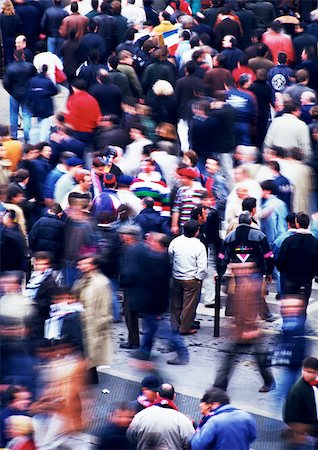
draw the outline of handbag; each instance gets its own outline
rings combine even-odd
[[[56,83],[64,83],[62,82],[66,81],[66,76],[64,72],[56,66],[55,67],[55,73]]]

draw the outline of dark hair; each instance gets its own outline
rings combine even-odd
[[[17,171],[12,174],[13,178],[13,180],[19,183],[20,182],[24,181],[25,179],[30,177],[30,174],[28,170],[24,169],[18,169]]]
[[[211,42],[211,38],[208,33],[201,33],[199,37],[201,42],[202,42],[203,45],[207,45],[210,46]]]
[[[97,10],[99,5],[99,0],[91,0],[91,5],[93,9],[93,10]]]
[[[307,229],[309,226],[310,220],[309,216],[305,213],[303,212],[299,212],[296,216],[296,221],[301,228]]]
[[[262,43],[261,43],[256,46],[256,52],[257,56],[261,57],[265,57],[266,54],[268,50],[268,46]]]
[[[295,72],[295,77],[296,83],[301,83],[309,79],[309,74],[307,70],[305,69],[300,69]]]
[[[188,30],[183,30],[181,34],[181,37],[186,40],[189,40],[191,36],[191,32]]]
[[[78,5],[77,1],[75,1],[71,2],[71,4],[70,9],[72,13],[74,13],[78,12]]]
[[[195,166],[197,165],[199,159],[197,153],[193,150],[190,149],[190,150],[185,151],[183,154],[183,156],[187,156],[189,158],[192,165]]]
[[[10,135],[10,126],[5,124],[0,124],[0,137],[5,137]]]
[[[192,209],[191,214],[191,219],[198,221],[199,216],[202,216],[203,214],[203,210],[206,209],[203,205],[197,205],[196,207]]]
[[[271,192],[272,193],[276,192],[275,191],[275,185],[273,181],[274,180],[266,180],[259,184],[261,185],[262,190],[266,190]]]
[[[282,64],[286,64],[287,58],[287,54],[284,52],[280,52],[279,51],[278,56],[277,58],[279,63]]]
[[[151,197],[146,197],[142,199],[142,203],[147,207],[145,208],[153,208],[154,206],[154,199]]]
[[[243,198],[242,205],[242,209],[243,211],[247,211],[251,213],[254,208],[256,208],[256,204],[257,204],[256,198],[252,197],[248,197],[244,199]]]
[[[110,4],[109,5],[108,1],[103,1],[101,5],[100,6],[100,11],[104,13],[108,13],[106,14],[112,15],[112,10]]]
[[[42,39],[36,42],[36,53],[40,53],[48,51],[47,50],[47,44],[45,40],[43,39]]]
[[[71,86],[82,91],[88,90],[87,89],[87,82],[83,79],[79,77],[75,77],[71,82]]]
[[[166,20],[170,21],[171,16],[170,15],[167,11],[162,11],[161,13],[164,20]]]
[[[199,229],[199,225],[198,221],[191,219],[184,224],[184,236],[191,238],[191,237],[195,237],[195,235]]]
[[[296,213],[289,213],[286,217],[285,219],[288,224],[289,224],[291,228],[296,228]]]
[[[201,400],[201,402],[208,403],[220,403],[221,405],[225,405],[230,403],[230,400],[228,396],[223,390],[215,388],[211,388],[206,391]]]
[[[166,399],[173,400],[174,398],[175,392],[174,387],[170,384],[166,383],[159,385],[158,392],[159,396]]]
[[[273,160],[268,162],[268,166],[273,170],[277,172],[280,172],[280,166],[278,162]]]
[[[226,56],[224,54],[220,53],[216,55],[217,63],[218,61],[219,66],[224,67],[226,60]]]
[[[98,64],[100,60],[100,55],[101,57],[100,51],[96,49],[91,49],[89,52],[88,57],[89,61],[93,64]]]
[[[191,49],[192,49],[197,46],[199,46],[200,42],[199,37],[197,36],[192,36],[190,40],[190,45]]]
[[[230,44],[231,43],[233,48],[236,48],[238,45],[238,41],[236,37],[235,36],[231,36],[230,40]]]
[[[45,251],[38,251],[34,253],[33,256],[35,259],[36,260],[48,260],[51,265],[52,259],[52,253]]]
[[[309,368],[314,370],[318,370],[318,359],[314,357],[308,357],[304,359],[302,365],[303,368]]]
[[[119,59],[117,55],[111,55],[110,57],[109,55],[108,62],[109,66],[113,69],[117,69],[119,63]]]
[[[193,61],[189,61],[185,64],[185,68],[188,74],[191,75],[195,73],[196,67],[195,63]]]
[[[59,203],[54,203],[47,209],[56,215],[61,213],[62,211],[63,213],[63,210],[60,205]]]
[[[274,31],[278,32],[281,31],[282,26],[279,20],[275,20],[270,23],[270,28]]]
[[[311,60],[315,59],[316,53],[315,55],[315,50],[313,46],[309,46],[304,48],[303,49],[303,50],[306,54],[309,60]]]
[[[284,112],[289,113],[295,112],[296,111],[300,108],[300,104],[295,100],[289,97],[283,100]]]
[[[87,27],[90,32],[94,32],[95,28],[96,30],[97,25],[96,21],[94,19],[90,19],[88,23],[88,26]]]

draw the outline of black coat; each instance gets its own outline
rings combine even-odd
[[[31,112],[33,116],[41,119],[49,117],[54,114],[54,110],[53,101],[52,97],[56,95],[58,91],[51,79],[47,77],[43,74],[39,74],[29,80],[28,91],[28,105]]]
[[[120,91],[118,87],[110,82],[106,82],[105,84],[100,83],[96,83],[89,89],[89,93],[96,99],[100,107],[101,111],[103,115],[112,114],[119,116],[121,116],[121,106],[122,96]]]
[[[28,92],[28,82],[37,72],[35,68],[31,63],[23,61],[14,61],[7,66],[6,71],[4,76],[3,85],[5,89],[12,97],[18,101],[26,101]]]
[[[49,37],[60,37],[59,30],[63,19],[69,15],[61,6],[52,6],[47,8],[44,13],[41,20],[41,27],[43,32]]]
[[[157,211],[152,208],[144,208],[135,218],[135,222],[142,228],[144,235],[150,232],[158,232],[162,233],[169,234],[170,230],[166,229],[165,225],[166,223],[165,219],[162,218],[159,211]]]
[[[192,114],[190,102],[195,99],[194,92],[195,91],[203,90],[203,83],[201,79],[193,75],[188,75],[190,76],[185,76],[177,80],[175,90],[175,98],[177,105],[178,116],[182,119],[186,119],[187,120],[191,118]]]
[[[301,378],[297,382],[291,389],[288,394],[284,408],[283,415],[283,419],[285,423],[299,423],[313,425],[317,428],[317,414],[314,393],[312,386]]]
[[[30,248],[33,252],[42,251],[47,251],[53,254],[53,265],[59,267],[63,257],[63,236],[64,222],[55,216],[50,214],[46,214],[45,216],[40,218],[33,226],[30,232],[29,237],[29,244]]]
[[[173,96],[158,96],[151,92],[148,98],[148,103],[152,108],[153,115],[153,119],[158,123],[164,122],[176,125],[178,120],[177,109],[177,105],[176,101]]]
[[[17,229],[13,229],[0,226],[0,272],[13,271],[24,271],[26,268],[26,243],[21,231]]]

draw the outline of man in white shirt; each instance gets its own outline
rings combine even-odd
[[[199,234],[199,223],[195,220],[188,220],[184,226],[184,234],[176,238],[171,242],[168,250],[172,263],[172,272],[173,280],[171,298],[171,321],[173,329],[179,329],[180,335],[191,335],[198,331],[192,327],[192,325],[198,303],[203,279],[207,274],[207,255],[205,247],[196,236]]]
[[[126,18],[127,18],[129,25],[139,25],[143,24],[146,20],[146,17],[144,9],[135,5],[135,0],[128,0],[127,5],[127,6],[123,7],[122,10],[121,15]]]

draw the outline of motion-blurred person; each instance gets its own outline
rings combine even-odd
[[[61,340],[58,344],[51,348],[49,354],[49,361],[43,370],[46,370],[46,385],[43,390],[42,394],[38,400],[32,404],[31,411],[33,416],[34,433],[34,437],[36,448],[40,450],[68,448],[74,446],[72,436],[76,436],[83,428],[83,418],[85,411],[85,407],[82,403],[80,395],[84,392],[85,386],[86,363],[81,356],[70,343],[65,343]]]
[[[318,360],[314,357],[308,357],[303,360],[301,377],[290,390],[287,397],[283,412],[283,420],[291,429],[293,433],[293,439],[295,443],[304,448],[314,447],[317,442],[317,402],[316,398],[318,371]]]
[[[165,383],[160,386],[158,390],[158,397],[155,405],[145,409],[137,414],[136,414],[127,431],[127,436],[130,442],[137,444],[137,448],[141,450],[145,450],[153,447],[158,448],[162,447],[171,449],[182,450],[188,448],[188,440],[194,431],[191,420],[180,412],[178,410],[174,402],[175,395],[175,391],[172,385]]]
[[[7,449],[16,450],[36,450],[35,444],[33,438],[33,429],[32,418],[26,416],[14,415],[9,417],[6,421],[7,434],[10,436],[10,440],[7,442],[6,447]]]
[[[296,226],[296,232],[284,240],[281,246],[276,264],[278,269],[285,276],[281,279],[282,291],[285,295],[301,295],[304,299],[307,307],[310,298],[313,278],[318,275],[318,268],[317,263],[318,259],[318,240],[309,232],[310,217],[306,214],[301,212],[297,214],[295,222]]]
[[[84,347],[86,351],[87,359],[87,363],[90,375],[90,382],[93,384],[98,384],[97,367],[105,365],[109,363],[111,349],[110,348],[110,339],[109,334],[112,315],[111,313],[112,293],[109,280],[101,272],[96,257],[89,255],[84,255],[78,259],[77,268],[81,274],[81,278],[73,285],[73,291],[84,306],[84,311],[82,314],[84,337]]]
[[[26,255],[27,257],[27,247],[25,237],[17,220],[17,214],[13,209],[8,209],[5,213],[2,219],[3,223],[0,225],[1,229],[0,252],[0,272],[13,271],[25,271],[27,266]],[[6,206],[10,208],[10,204]]]
[[[9,386],[4,392],[6,399],[6,406],[2,410],[0,414],[0,445],[3,447],[10,448],[6,445],[13,436],[10,436],[8,431],[8,419],[13,416],[15,417],[20,416],[28,416],[28,410],[31,403],[31,394],[29,390],[25,387],[21,387]]]
[[[212,448],[225,448],[239,450],[249,450],[251,442],[254,442],[257,436],[255,420],[250,414],[231,405],[230,400],[227,394],[219,389],[212,388],[207,390],[201,400],[200,407],[203,417],[199,424],[195,434],[190,438],[190,448],[193,450],[200,450]]]
[[[0,125],[0,141],[6,152],[6,157],[11,163],[10,168],[11,172],[15,172],[20,161],[22,157],[22,144],[20,141],[12,139],[10,133],[10,129],[9,125]]]
[[[97,447],[100,450],[119,450],[126,449],[128,450],[136,448],[134,445],[130,443],[126,436],[126,432],[135,414],[134,409],[127,403],[122,402],[115,405],[112,412],[110,414],[107,423],[103,428],[99,438],[99,443]]]

